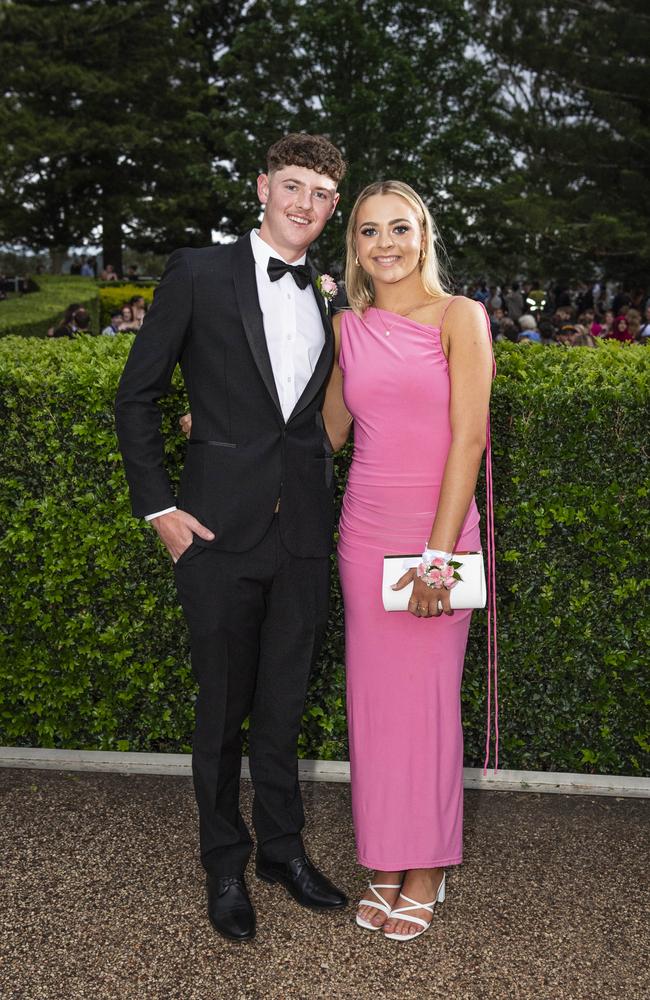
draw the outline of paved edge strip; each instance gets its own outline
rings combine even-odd
[[[178,754],[73,750],[14,747],[0,747],[0,767],[4,767],[142,774],[191,776],[191,754]],[[609,775],[504,770],[483,772],[481,768],[464,768],[464,788],[498,791],[516,791],[644,798],[650,798],[650,778]],[[350,782],[349,762],[342,761],[299,760],[299,775],[302,780],[337,782]],[[248,758],[242,758],[242,776],[249,777]]]

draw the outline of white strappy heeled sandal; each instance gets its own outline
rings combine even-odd
[[[389,915],[389,919],[395,919],[410,923],[415,923],[422,926],[421,930],[408,934],[400,934],[396,932],[384,933],[385,937],[392,940],[405,941],[413,940],[423,934],[431,926],[432,919],[427,922],[421,917],[410,915],[414,910],[425,909],[433,915],[434,904],[445,902],[445,875],[444,873],[435,898],[431,903],[422,903],[412,899],[400,892],[400,898],[406,900],[410,905],[393,909]]]
[[[369,883],[369,887],[377,900],[362,899],[358,905],[360,907],[365,905],[370,906],[379,910],[389,917],[391,912],[391,906],[377,890],[380,889],[401,889],[401,883],[397,884],[389,884]],[[357,913],[356,918],[357,925],[371,931],[379,931],[383,925],[378,926],[366,920]]]

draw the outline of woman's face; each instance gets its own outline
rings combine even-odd
[[[131,308],[128,306],[122,308],[121,313],[123,321],[133,321],[133,316]]]
[[[418,217],[407,201],[395,193],[369,196],[360,206],[357,215],[355,234],[356,248],[360,266],[376,282],[394,283],[410,275],[419,265],[422,247],[422,233]]]

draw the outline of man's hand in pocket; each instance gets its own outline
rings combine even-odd
[[[207,541],[213,540],[215,536],[213,532],[202,524],[192,515],[182,510],[177,510],[155,517],[151,522],[175,564],[192,542],[194,534]]]

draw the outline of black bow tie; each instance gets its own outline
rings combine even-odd
[[[285,273],[290,273],[299,288],[304,290],[310,283],[311,277],[309,268],[307,264],[293,265],[276,258],[270,257],[268,262],[267,271],[269,277],[272,282],[280,279]]]

